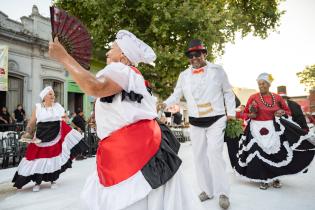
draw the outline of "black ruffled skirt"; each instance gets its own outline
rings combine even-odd
[[[155,189],[165,184],[168,180],[172,178],[179,168],[182,162],[180,158],[177,156],[180,146],[180,144],[169,128],[163,124],[159,124],[162,132],[162,138],[160,147],[158,151],[151,159],[142,169],[141,171],[148,183],[151,185],[152,189]]]
[[[83,136],[77,131],[73,129],[63,122],[55,121],[57,122],[49,122],[42,124],[44,126],[39,126],[36,137],[42,137],[43,141],[38,144],[31,143],[28,146],[25,156],[20,163],[12,181],[15,187],[19,189],[31,181],[39,184],[43,181],[48,182],[56,181],[59,177],[67,168],[71,168],[72,163],[72,159],[84,151],[89,149],[83,140]]]
[[[272,121],[255,121],[251,120],[246,128],[245,133],[239,141],[238,153],[231,156],[234,158],[233,163],[236,172],[247,179],[258,182],[269,182],[281,176],[295,174],[301,172],[306,172],[306,170],[314,158],[314,145],[307,140],[310,136],[295,123],[289,119],[282,118],[277,118]],[[236,150],[232,148],[231,152]]]

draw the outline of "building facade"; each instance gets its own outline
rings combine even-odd
[[[56,94],[56,100],[68,110],[68,104],[71,112],[78,108],[83,109],[87,115],[91,112],[91,106],[90,97],[85,96],[82,92],[68,76],[62,65],[55,61],[50,59],[48,55],[48,45],[51,38],[51,29],[50,18],[44,17],[39,12],[37,6],[33,5],[32,14],[27,17],[25,16],[21,17],[21,22],[11,20],[7,15],[0,11],[0,45],[8,46],[9,50],[8,61],[8,91],[0,91],[0,107],[6,106],[11,114],[18,104],[22,104],[29,118],[35,103],[40,102],[39,94],[42,89],[48,85],[52,86]],[[68,85],[70,88],[68,91]]]

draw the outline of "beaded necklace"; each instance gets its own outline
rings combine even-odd
[[[273,94],[271,93],[270,93],[272,97],[272,104],[267,104],[269,103],[265,102],[260,92],[260,99],[263,104],[267,107],[271,108],[272,107],[275,105],[275,98]]]

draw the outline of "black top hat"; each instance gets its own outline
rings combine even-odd
[[[192,39],[194,40],[191,40],[188,46],[188,48],[185,53],[186,57],[188,53],[192,51],[202,51],[203,53],[207,53],[207,49],[206,48],[203,44],[201,40],[197,39]]]

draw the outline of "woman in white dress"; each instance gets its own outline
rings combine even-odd
[[[71,168],[72,160],[74,157],[87,149],[86,144],[82,141],[83,137],[80,133],[67,125],[62,119],[62,118],[65,113],[64,109],[60,104],[55,102],[55,95],[52,87],[48,86],[41,91],[40,95],[42,102],[37,104],[36,105],[26,129],[26,133],[21,137],[28,138],[33,138],[27,148],[25,156],[20,163],[12,181],[15,187],[19,189],[29,182],[31,181],[36,182],[32,190],[36,192],[40,190],[41,181],[50,182],[52,188],[56,187],[55,182],[59,177],[60,174],[68,168]]]
[[[152,63],[157,57],[152,49],[133,34],[125,30],[121,30],[117,33],[115,41],[106,56],[108,65],[102,70],[97,73],[96,77],[79,65],[64,49],[57,39],[50,43],[49,52],[50,56],[63,64],[72,77],[84,92],[97,98],[95,105],[95,117],[98,136],[101,140],[99,144],[96,158],[97,169],[88,179],[84,187],[81,198],[87,203],[89,209],[100,210],[136,209],[141,210],[185,210],[200,209],[199,204],[191,191],[183,181],[180,169],[181,161],[177,154],[180,145],[167,127],[158,124],[155,118],[157,117],[155,100],[146,87],[144,78],[136,67],[139,62]]]

